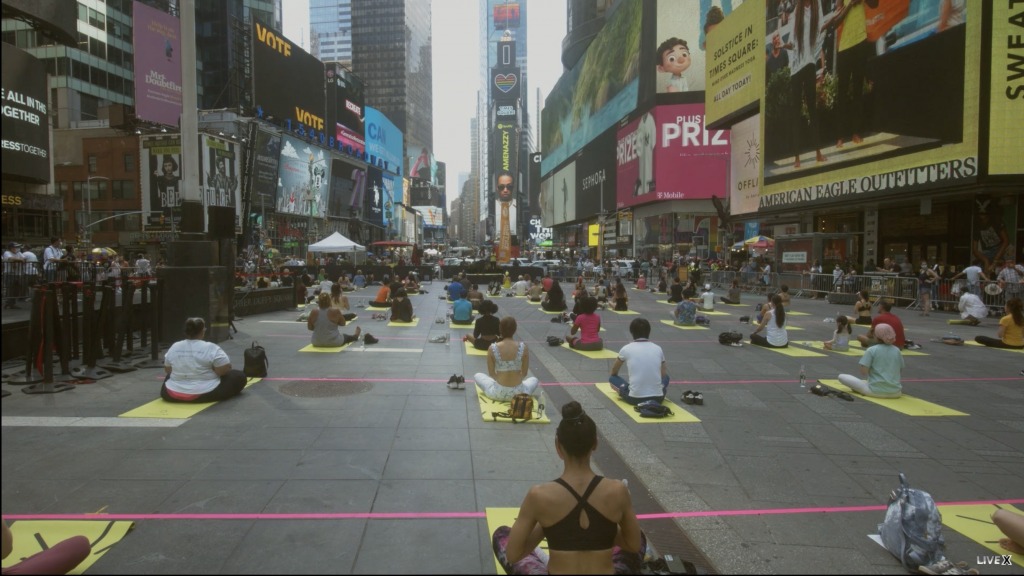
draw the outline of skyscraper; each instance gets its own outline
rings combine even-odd
[[[309,17],[310,29],[316,33],[319,41],[319,57],[322,61],[329,62],[335,61],[343,63],[346,67],[351,67],[352,57],[352,0],[309,0]]]
[[[430,0],[351,0],[352,36],[352,70],[366,82],[366,104],[380,110],[403,132],[406,150],[419,149],[433,150],[431,17]],[[409,172],[409,166],[405,166],[405,173]]]

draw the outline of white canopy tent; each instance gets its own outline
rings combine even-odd
[[[365,253],[365,247],[354,242],[335,231],[332,235],[308,247],[308,252],[333,253],[340,253],[361,251]]]

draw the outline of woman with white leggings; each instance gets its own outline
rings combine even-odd
[[[890,325],[882,323],[875,326],[874,332],[880,343],[866,349],[864,354],[860,361],[861,369],[861,375],[869,377],[867,381],[852,375],[844,374],[839,374],[839,382],[854,391],[865,396],[880,398],[897,398],[901,396],[901,373],[905,365],[899,348],[894,345],[896,336],[895,331]]]
[[[513,317],[506,317],[501,319],[499,326],[500,340],[488,348],[487,360],[488,364],[488,374],[478,373],[473,377],[475,382],[487,398],[499,401],[508,401],[518,394],[522,393],[536,395],[538,391],[538,379],[534,377],[527,377],[529,366],[529,352],[523,342],[516,342],[513,338],[518,325]]]

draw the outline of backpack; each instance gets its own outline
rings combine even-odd
[[[662,418],[674,415],[672,411],[667,407],[658,402],[652,400],[648,400],[634,407],[634,410],[639,413],[642,418]]]
[[[738,332],[733,331],[731,332],[724,332],[720,333],[718,339],[720,344],[725,345],[731,345],[735,343],[741,343],[743,339],[742,334]]]
[[[248,377],[257,377],[262,378],[268,375],[267,369],[269,366],[269,361],[266,355],[264,348],[254,341],[249,349],[244,350],[244,374]]]
[[[547,343],[549,346],[556,347],[561,346],[564,341],[556,336],[547,336]]]
[[[696,325],[701,326],[710,326],[711,322],[710,319],[705,316],[701,315],[697,315],[695,319]]]
[[[900,487],[891,492],[884,522],[877,526],[884,547],[900,559],[904,567],[911,571],[917,571],[919,566],[926,566],[941,561],[944,557],[945,544],[941,533],[942,525],[941,515],[932,497],[926,492],[910,488],[906,477],[900,473]]]
[[[492,419],[496,420],[499,417],[512,419],[513,423],[518,423],[517,420],[525,421],[529,420],[533,417],[534,403],[533,395],[521,393],[514,396],[510,402],[510,408],[508,412],[498,413],[492,411]],[[544,410],[544,404],[539,404],[538,413]]]

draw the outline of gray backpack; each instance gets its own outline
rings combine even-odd
[[[906,477],[900,473],[900,487],[891,493],[884,522],[877,526],[885,548],[895,555],[908,570],[917,571],[918,567],[930,565],[943,559],[945,546],[941,531],[942,527],[941,515],[932,497],[926,492],[910,488]]]

